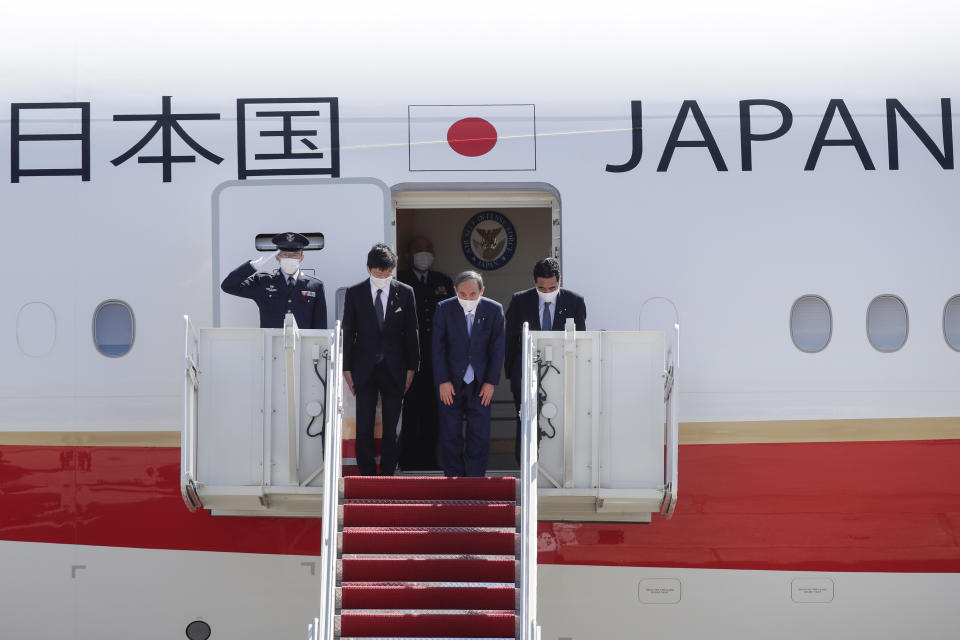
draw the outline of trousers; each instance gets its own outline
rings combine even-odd
[[[440,463],[447,477],[467,476],[472,477],[481,477],[485,475],[490,451],[490,427],[491,405],[483,406],[478,395],[480,385],[475,381],[468,384],[463,384],[455,395],[451,405],[446,405],[438,400],[439,426],[439,445]],[[466,440],[462,435],[464,420],[466,424]]]

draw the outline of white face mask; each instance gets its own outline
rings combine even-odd
[[[545,293],[538,290],[537,292],[541,302],[544,303],[553,303],[559,294],[560,289],[559,287],[551,293]]]
[[[371,273],[370,277],[376,288],[380,289],[384,289],[388,287],[392,277],[380,278],[374,277]]]
[[[299,269],[300,265],[300,260],[293,258],[280,258],[280,267],[283,272],[288,275],[292,275],[296,274]]]
[[[434,262],[434,255],[430,252],[425,251],[412,254],[413,264],[416,269],[420,271],[427,271]]]
[[[472,300],[468,300],[458,297],[458,301],[465,313],[473,313],[476,309],[480,299]]]

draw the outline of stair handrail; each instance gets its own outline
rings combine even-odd
[[[520,539],[520,640],[539,640],[540,632],[536,617],[537,607],[537,499],[538,465],[537,426],[537,372],[533,342],[528,323],[524,323],[522,331],[521,354],[523,369],[522,373],[521,432],[520,481],[521,532]]]
[[[674,332],[674,341],[672,347],[668,353],[665,387],[666,423],[666,450],[664,474],[664,496],[660,512],[667,519],[672,518],[676,510],[678,495],[678,490],[679,398],[680,350],[680,324],[676,322],[673,326]]]
[[[204,508],[199,496],[197,484],[197,407],[199,387],[199,336],[189,316],[184,315],[185,342],[184,347],[184,363],[185,367],[182,406],[183,415],[181,433],[181,493],[185,504],[190,511],[194,512]]]
[[[336,321],[327,368],[327,381],[325,404],[327,408],[324,429],[324,452],[325,459],[322,522],[321,579],[321,596],[320,617],[315,619],[310,629],[310,640],[332,640],[334,636],[334,620],[336,612],[336,585],[339,523],[337,518],[340,487],[340,479],[342,475],[342,399],[343,395],[342,354],[342,337],[340,321]]]

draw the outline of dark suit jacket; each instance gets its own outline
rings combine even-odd
[[[327,329],[326,301],[323,284],[320,280],[300,273],[292,290],[287,284],[286,275],[278,271],[271,273],[259,273],[249,262],[245,262],[224,278],[220,288],[226,293],[254,300],[259,308],[261,328],[282,328],[285,315],[288,311],[293,313],[300,329]]]
[[[372,374],[381,354],[401,388],[405,385],[405,371],[419,369],[420,359],[416,307],[413,291],[409,286],[395,280],[391,281],[386,299],[386,312],[383,329],[378,326],[368,278],[346,290],[342,323],[343,339],[344,371],[351,371],[355,385],[363,385]]]
[[[421,282],[412,270],[403,270],[398,273],[398,280],[412,287],[416,299],[420,336],[421,360],[421,371],[427,371],[432,368],[432,329],[434,314],[439,303],[455,294],[452,280],[443,273],[432,271],[427,272],[426,283]]]
[[[463,377],[469,364],[473,366],[475,379],[478,383],[489,383],[495,385],[499,382],[504,355],[504,317],[502,304],[482,296],[475,311],[473,329],[468,338],[465,315],[456,297],[443,301],[438,305],[433,324],[433,361],[435,386],[451,381],[457,391],[463,386]]]
[[[521,347],[522,329],[524,322],[528,322],[531,331],[548,330],[563,330],[567,318],[574,318],[576,330],[585,331],[586,310],[584,297],[562,287],[555,301],[556,305],[553,317],[553,326],[546,329],[542,329],[539,307],[539,298],[536,287],[513,294],[506,315],[506,341],[505,372],[508,379],[519,382],[521,375]]]

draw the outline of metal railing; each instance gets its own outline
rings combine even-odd
[[[666,445],[664,475],[664,496],[660,512],[665,518],[672,518],[676,508],[678,493],[678,455],[679,433],[678,425],[679,407],[679,388],[680,338],[680,326],[677,322],[674,326],[674,343],[667,355],[667,367],[665,379],[666,431],[665,435]]]
[[[538,431],[537,382],[537,370],[534,358],[533,340],[529,333],[529,324],[524,322],[522,334],[522,360],[523,366],[521,416],[522,431],[521,442],[520,498],[521,504],[520,613],[520,640],[540,640],[540,628],[537,624],[537,537],[538,458],[537,435]]]
[[[185,366],[183,397],[183,424],[181,432],[181,491],[184,502],[190,511],[196,511],[203,508],[197,489],[197,427],[198,377],[199,373],[198,352],[199,337],[188,316],[184,316],[185,338],[184,348]]]
[[[338,320],[334,328],[335,339],[332,344],[327,367],[326,410],[324,429],[324,501],[322,519],[321,586],[320,617],[314,619],[308,630],[310,640],[332,640],[334,636],[334,620],[336,612],[337,538],[339,525],[337,516],[342,468],[342,391],[343,385],[342,364],[342,337]]]

